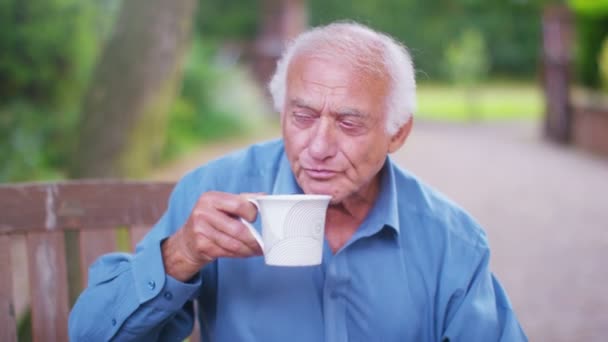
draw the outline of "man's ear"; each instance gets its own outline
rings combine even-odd
[[[389,144],[388,153],[392,153],[398,150],[405,142],[411,131],[413,124],[413,118],[411,115],[406,123],[400,127],[398,131],[391,137]]]

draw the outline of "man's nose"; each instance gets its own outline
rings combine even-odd
[[[334,156],[337,150],[334,127],[330,119],[326,117],[322,117],[319,123],[315,128],[312,135],[309,147],[309,154],[315,159],[320,160],[324,160],[333,156]]]

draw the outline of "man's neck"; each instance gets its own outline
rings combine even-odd
[[[368,186],[368,188],[349,197],[339,203],[330,205],[327,212],[326,219],[326,226],[325,235],[334,254],[342,248],[351,238],[372,209],[379,192],[379,176]]]

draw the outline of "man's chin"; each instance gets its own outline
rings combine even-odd
[[[322,184],[312,184],[308,183],[303,186],[301,186],[304,192],[304,193],[308,194],[325,195],[329,195],[333,198],[335,194],[335,191],[332,191],[332,188]]]
[[[310,187],[308,188],[303,188],[304,193],[308,194],[323,195],[327,195],[331,196],[330,206],[331,205],[336,205],[341,203],[343,199],[341,195],[338,191],[333,190],[329,188],[320,188]]]

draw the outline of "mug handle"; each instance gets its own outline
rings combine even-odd
[[[247,227],[262,249],[263,251],[264,249],[264,245],[262,237],[258,232],[253,226],[251,223],[241,217],[240,218],[241,222]],[[260,208],[258,202],[254,199],[249,197],[248,201],[255,205],[258,210],[258,215],[260,215]]]

